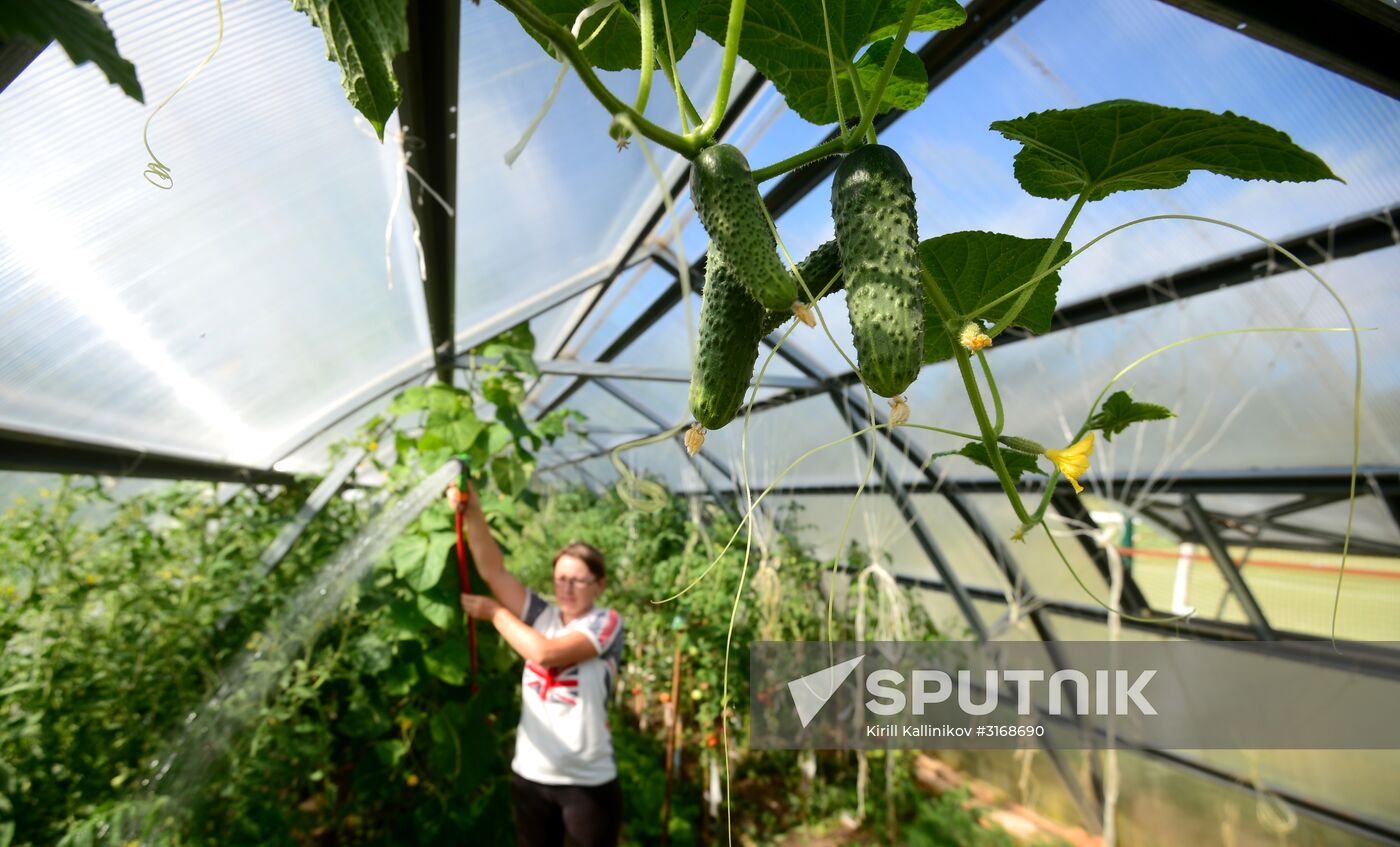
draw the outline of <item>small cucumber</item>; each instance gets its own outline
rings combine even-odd
[[[712,244],[707,255],[706,274],[699,324],[698,348],[690,388],[690,407],[695,419],[706,429],[720,429],[732,420],[742,403],[753,373],[766,311],[751,297],[726,259]]]
[[[915,203],[911,176],[899,156],[889,147],[869,145],[848,154],[837,169],[832,187],[832,207],[841,266],[846,280],[847,302],[858,363],[867,387],[883,397],[896,397],[918,377],[923,355],[923,295]]]
[[[837,273],[841,270],[839,251],[835,240],[829,240],[818,247],[798,263],[796,268],[812,297],[826,296],[844,288],[844,276],[838,277]],[[765,316],[764,335],[768,335],[793,317],[792,310],[768,311]],[[794,274],[793,280],[799,299],[805,302],[808,295]]]
[[[721,144],[706,148],[694,159],[691,181],[692,199],[702,224],[720,253],[752,298],[766,308],[775,311],[789,311],[798,298],[792,277],[788,274],[776,252],[776,243],[748,164],[741,151],[731,145]]]

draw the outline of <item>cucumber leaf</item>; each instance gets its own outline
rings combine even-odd
[[[42,48],[52,40],[59,42],[75,66],[92,61],[109,81],[135,100],[144,103],[144,96],[133,64],[119,54],[114,36],[108,27],[100,9],[96,5],[76,0],[5,0],[0,6],[0,43],[22,39]]]
[[[1014,174],[1024,190],[1036,197],[1064,200],[1085,193],[1092,202],[1119,191],[1174,188],[1185,183],[1192,170],[1204,170],[1238,179],[1295,182],[1338,179],[1319,157],[1295,145],[1285,133],[1228,111],[1218,115],[1204,110],[1174,108],[1130,100],[1113,100],[1077,109],[1044,111],[1012,120],[992,122],[991,129],[1024,146],[1014,159]]]
[[[579,30],[578,39],[589,62],[599,70],[614,71],[640,68],[640,8],[637,0],[622,0],[613,6],[599,10],[584,21]],[[677,52],[676,61],[684,56],[693,42],[697,27],[700,0],[667,0],[664,19],[660,0],[653,0],[653,41],[658,62],[668,63],[668,45],[664,20],[669,20],[671,40]],[[537,0],[536,7],[555,22],[572,33],[578,14],[593,4],[588,0]],[[536,31],[521,24],[551,57],[556,56],[549,42]]]
[[[928,93],[928,82],[927,71],[919,57],[906,49],[901,49],[894,71],[886,86],[877,115],[893,108],[909,111],[915,109],[923,103]],[[853,66],[862,91],[868,95],[876,85],[884,64],[894,45],[894,38],[887,38],[873,43]],[[842,81],[848,80],[847,74],[840,74]],[[843,102],[855,103],[853,98]]]
[[[444,642],[423,656],[424,665],[430,674],[451,685],[463,685],[466,681],[470,666],[470,652],[467,644],[460,640],[453,639]]]
[[[1133,423],[1173,418],[1176,414],[1161,405],[1133,401],[1127,391],[1119,391],[1110,396],[1090,420],[1089,428],[1102,431],[1106,440],[1111,441],[1112,436],[1121,432]]]
[[[308,15],[313,25],[321,30],[327,45],[328,59],[339,64],[342,70],[342,84],[352,105],[368,120],[382,141],[385,123],[399,103],[402,93],[392,66],[395,57],[409,48],[406,0],[292,0],[293,8]]]
[[[925,287],[936,286],[960,318],[974,314],[987,304],[1006,295],[1029,280],[1051,243],[1051,239],[1026,239],[998,233],[967,231],[947,234],[923,241],[919,247]],[[1060,279],[1057,271],[1041,279],[1026,306],[1016,318],[1014,323],[1036,333],[1048,332],[1056,304],[1056,297]],[[932,304],[932,296],[925,296],[925,341],[924,362],[929,363],[952,358],[955,331],[945,325]],[[1017,298],[1011,297],[979,316],[992,321],[1000,320]],[[1055,261],[1063,260],[1073,249],[1064,242]]]
[[[826,0],[824,17],[822,0],[779,0],[749,4],[745,11],[738,53],[774,84],[792,110],[813,124],[828,124],[837,121],[836,95],[832,83],[832,58],[840,81],[840,94],[845,115],[850,119],[859,113],[850,83],[851,67],[864,86],[873,85],[874,75],[868,79],[857,58],[864,46],[887,39],[896,32],[906,6],[898,0]],[[926,95],[928,78],[919,59],[908,51],[897,60],[896,71],[876,111],[881,112],[913,102],[913,89],[921,84]],[[913,29],[921,31],[946,30],[965,22],[965,12],[954,0],[924,0]],[[719,43],[724,44],[730,8],[729,0],[701,0],[699,29]],[[865,68],[878,67],[893,45],[865,60]],[[830,24],[831,59],[828,55],[826,21]]]
[[[1015,482],[1025,473],[1045,474],[1038,466],[1036,457],[1006,448],[997,446],[1009,474]],[[985,446],[982,442],[969,442],[956,453],[980,465],[991,468],[991,462]]]

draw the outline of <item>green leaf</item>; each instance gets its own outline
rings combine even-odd
[[[625,0],[589,17],[579,29],[578,41],[587,44],[583,49],[584,55],[594,67],[608,71],[641,68],[639,10],[637,0]],[[697,26],[699,0],[667,0],[666,12],[678,58],[683,57],[693,42]],[[535,7],[571,33],[580,12],[592,4],[589,0],[537,0]],[[667,44],[660,0],[653,0],[654,43],[658,60],[665,61]],[[554,51],[547,41],[526,25],[525,30],[554,58]]]
[[[417,609],[423,616],[435,626],[441,629],[446,629],[462,614],[460,604],[454,596],[450,602],[441,591],[418,593],[416,599]]]
[[[838,120],[825,22],[830,24],[830,46],[841,87],[843,110],[848,119],[858,116],[858,108],[846,75],[863,46],[893,36],[907,5],[899,0],[825,0],[825,19],[822,0],[780,0],[747,5],[738,52],[775,85],[793,111],[814,124],[827,124]],[[954,0],[924,0],[914,29],[921,31],[948,29],[965,21],[965,13]],[[730,7],[729,0],[701,0],[700,29],[720,44],[724,43]],[[882,98],[878,111],[886,111],[902,102],[911,102],[910,86],[913,71],[903,55],[896,66],[904,68]],[[865,84],[864,69],[856,72]]]
[[[371,675],[377,675],[388,669],[392,663],[392,652],[389,644],[377,635],[372,633],[367,633],[356,640],[353,653],[355,666],[363,673]]]
[[[1023,453],[998,446],[1004,463],[1011,478],[1018,482],[1022,474],[1027,473],[1045,474],[1038,466],[1036,457]],[[991,468],[990,458],[983,443],[979,442],[970,442],[958,451],[956,455],[961,455],[980,465]]]
[[[532,355],[527,351],[514,348],[510,348],[503,351],[501,355],[502,364],[513,370],[530,374],[537,377],[541,375]]]
[[[387,635],[397,641],[415,640],[429,625],[429,621],[420,613],[415,603],[406,601],[396,601],[388,607]]]
[[[911,32],[922,32],[941,31],[955,28],[966,22],[966,12],[959,3],[942,0],[923,0],[921,9],[916,15]],[[896,2],[887,5],[885,11],[888,21],[885,25],[877,27],[866,37],[872,41],[896,36],[905,10],[903,3]]]
[[[512,435],[511,430],[501,423],[492,423],[489,428],[486,449],[488,457],[494,456],[512,442]]]
[[[388,413],[395,415],[401,415],[412,412],[427,409],[429,405],[429,390],[421,385],[408,388],[394,399],[388,408]]]
[[[427,389],[427,407],[430,412],[451,419],[462,417],[464,412],[468,413],[472,412],[472,403],[469,395],[459,389],[441,384],[435,384]]]
[[[1006,295],[1029,280],[1051,244],[1052,239],[1025,239],[998,233],[968,231],[949,234],[926,240],[919,245],[925,287],[936,286],[952,306],[961,323],[993,301]],[[1014,323],[1036,333],[1048,332],[1056,305],[1056,296],[1060,279],[1057,271],[1042,278]],[[956,339],[935,310],[932,295],[925,297],[925,363],[951,359]],[[1011,297],[978,316],[991,321],[998,321],[1018,298]],[[1055,261],[1061,261],[1073,251],[1067,242],[1062,244]]]
[[[498,407],[511,406],[517,406],[524,400],[525,390],[524,382],[517,376],[511,373],[502,373],[484,380],[481,386],[482,394],[485,399]]]
[[[108,27],[100,9],[96,5],[76,0],[5,0],[0,6],[0,42],[22,39],[42,48],[52,40],[59,43],[76,66],[92,61],[112,84],[119,86],[124,93],[139,102],[145,103],[134,65],[119,54],[114,36]]]
[[[542,446],[539,437],[534,433],[514,406],[502,406],[497,409],[497,416],[498,422],[504,425],[514,437],[519,447],[524,448],[527,440],[535,451]]]
[[[327,46],[328,58],[341,66],[343,86],[352,105],[368,120],[382,141],[385,123],[399,103],[402,92],[391,66],[395,57],[409,48],[406,0],[292,0],[293,8],[308,15],[313,25],[322,31]]]
[[[418,668],[416,662],[402,660],[390,666],[379,678],[384,693],[391,697],[399,697],[408,693],[418,681],[419,677]]]
[[[555,409],[536,421],[536,432],[550,443],[565,435],[569,428],[569,420],[572,419],[582,423],[588,419],[580,412],[569,409]],[[576,430],[581,428],[575,426]]]
[[[400,578],[406,578],[412,573],[421,568],[423,559],[427,552],[428,542],[427,538],[420,534],[403,535],[395,541],[390,554],[394,567],[395,575]]]
[[[380,763],[391,768],[397,765],[408,751],[408,746],[404,741],[396,739],[379,742],[373,745],[374,752]]]
[[[487,428],[488,424],[472,414],[469,418],[463,418],[450,422],[436,430],[451,449],[455,452],[462,452],[470,450],[479,437]]]
[[[426,592],[437,585],[446,566],[448,551],[455,546],[455,532],[432,533],[426,542],[424,555],[419,563],[419,567],[405,575],[406,582],[417,592]]]
[[[534,463],[521,460],[514,456],[501,456],[492,461],[491,466],[492,478],[503,493],[509,497],[515,497],[524,491],[529,482],[534,469]]]
[[[1111,441],[1112,436],[1123,431],[1133,423],[1174,418],[1176,414],[1162,405],[1134,402],[1127,391],[1119,391],[1110,396],[1091,419],[1089,425],[1091,429],[1102,431],[1106,440]]]
[[[465,683],[470,667],[470,652],[467,644],[460,640],[453,639],[445,642],[424,655],[423,660],[426,668],[430,674],[452,685],[461,685]]]
[[[532,355],[535,349],[535,339],[527,321],[501,333],[469,351],[471,354],[488,357],[499,356],[507,349],[520,349]]]
[[[1064,200],[1084,193],[1092,202],[1118,191],[1171,188],[1184,184],[1192,170],[1205,170],[1238,179],[1292,182],[1338,179],[1319,157],[1295,145],[1285,133],[1227,111],[1220,115],[1202,110],[1172,108],[1130,100],[1113,100],[1077,109],[1046,111],[991,124],[991,128],[1024,147],[1015,157],[1014,172],[1022,187],[1033,196]]]
[[[877,114],[897,108],[907,111],[915,109],[923,103],[928,93],[928,82],[927,71],[919,57],[905,48],[901,50],[892,75],[888,81]],[[875,89],[884,64],[894,45],[894,38],[889,38],[874,43],[854,65],[863,92],[867,95]]]

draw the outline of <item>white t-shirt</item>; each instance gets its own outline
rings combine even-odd
[[[617,776],[607,715],[607,710],[623,649],[623,625],[616,610],[596,607],[564,626],[559,608],[528,589],[520,618],[547,637],[556,637],[571,631],[582,631],[594,645],[599,655],[565,668],[547,668],[528,661],[522,675],[522,709],[512,770],[526,779],[544,784],[593,786],[607,783]]]

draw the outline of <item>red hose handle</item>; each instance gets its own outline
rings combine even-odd
[[[455,513],[456,546],[460,583],[463,593],[472,593],[469,569],[467,563],[467,556],[464,532],[464,516],[466,511],[468,494],[459,489]],[[477,693],[478,656],[475,626],[475,619],[468,616],[468,630],[471,682],[471,691]]]

